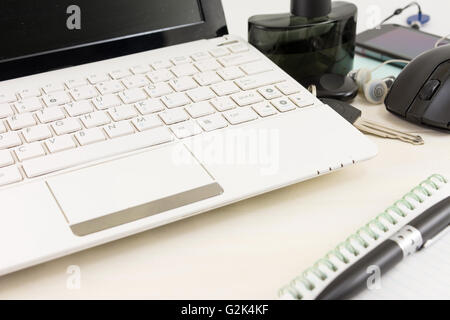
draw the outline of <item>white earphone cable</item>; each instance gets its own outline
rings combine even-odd
[[[448,34],[438,40],[435,45],[435,48],[439,47],[442,43],[443,42],[449,38],[450,36],[450,34]]]
[[[376,67],[371,70],[371,73],[375,72],[377,70],[383,66],[388,64],[399,63],[409,64],[410,61],[401,59],[391,59],[393,60],[388,60],[382,63]]]

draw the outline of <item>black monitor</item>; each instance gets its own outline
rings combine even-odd
[[[0,80],[4,80],[37,73],[144,51],[190,41],[221,36],[227,33],[226,25],[221,0],[62,0],[54,1],[32,0],[0,0]]]

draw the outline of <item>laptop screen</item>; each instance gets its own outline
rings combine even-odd
[[[21,57],[102,43],[194,25],[203,22],[203,15],[198,0],[62,0],[54,1],[32,0],[0,0],[0,7],[0,61],[6,61]]]

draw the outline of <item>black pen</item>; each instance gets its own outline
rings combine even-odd
[[[405,258],[432,243],[434,239],[450,225],[450,197],[448,197],[428,209],[404,227],[393,236],[382,243],[369,253],[347,269],[330,284],[317,296],[316,300],[327,300],[348,299],[354,296],[363,290],[367,288],[367,281],[371,274],[366,273],[369,266],[378,266],[382,276]]]

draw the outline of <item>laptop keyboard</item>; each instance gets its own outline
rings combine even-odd
[[[132,66],[128,69],[109,70],[102,73],[88,74],[85,78],[69,79],[60,83],[37,84],[36,88],[24,88],[18,92],[0,91],[0,186],[12,184],[89,162],[173,141],[283,113],[314,104],[314,99],[304,88],[290,80],[263,57],[244,43],[238,44],[184,56],[180,56],[151,62],[145,65]]]

